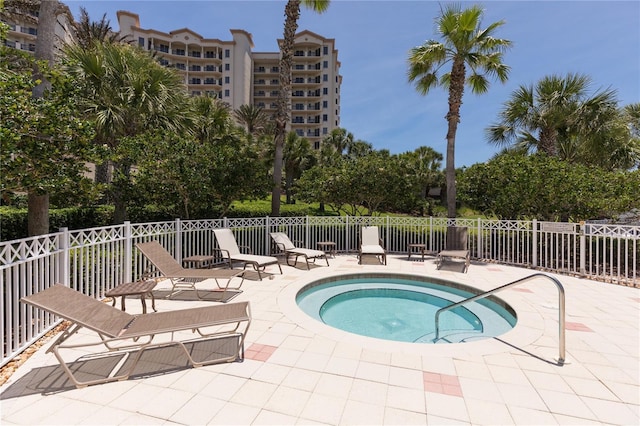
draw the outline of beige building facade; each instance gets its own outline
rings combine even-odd
[[[188,28],[177,29],[168,33],[152,29],[141,28],[139,15],[126,11],[117,11],[120,34],[127,36],[140,47],[146,50],[156,51],[163,65],[177,69],[183,77],[188,91],[191,95],[214,95],[236,109],[242,105],[251,104],[262,107],[269,115],[274,114],[279,88],[279,52],[253,52],[254,45],[252,35],[245,30],[231,29],[231,40],[208,39]],[[319,149],[321,140],[340,126],[340,90],[342,79],[335,41],[306,30],[296,33],[294,59],[292,70],[291,116],[290,127],[300,136],[309,139],[314,148]]]

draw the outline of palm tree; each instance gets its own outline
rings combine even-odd
[[[319,13],[326,11],[329,5],[330,0],[288,0],[285,9],[285,19],[283,39],[280,45],[281,56],[279,68],[280,88],[278,96],[275,120],[276,127],[275,138],[274,175],[273,173],[274,184],[272,192],[272,207],[271,216],[280,216],[280,201],[283,159],[283,148],[287,130],[287,125],[290,119],[291,70],[293,61],[295,34],[297,30],[301,4]]]
[[[506,82],[510,68],[502,63],[503,52],[513,44],[508,40],[493,37],[496,30],[503,25],[503,21],[493,23],[484,29],[480,27],[484,11],[476,5],[463,10],[459,4],[450,4],[444,9],[436,20],[438,31],[444,42],[429,40],[421,46],[411,49],[409,57],[409,68],[408,77],[410,82],[415,82],[417,90],[425,96],[432,87],[441,86],[448,88],[449,95],[448,100],[449,109],[445,118],[448,122],[446,164],[447,198],[448,217],[456,217],[455,154],[455,141],[465,85],[468,84],[473,93],[480,94],[487,92],[489,85],[488,76],[497,78],[502,82]],[[451,72],[442,72],[442,66],[451,62]],[[467,67],[471,74],[467,77]]]
[[[315,164],[315,156],[308,139],[299,137],[297,133],[292,131],[288,133],[283,151],[283,157],[285,177],[286,204],[292,204],[292,198],[291,190],[293,186],[294,180],[299,178],[305,170],[311,167]]]
[[[91,21],[87,11],[84,7],[80,7],[80,19],[78,22],[74,22],[73,26],[75,30],[75,40],[77,44],[86,49],[90,49],[95,42],[120,43],[126,41],[126,36],[119,36],[117,32],[114,32],[107,17],[106,12],[99,21]]]
[[[490,142],[500,146],[505,146],[522,151],[540,151],[552,156],[572,158],[576,155],[576,141],[575,136],[582,136],[586,138],[596,133],[616,115],[616,105],[615,92],[611,90],[601,91],[588,98],[589,76],[571,73],[564,77],[554,75],[545,77],[535,85],[520,86],[511,96],[499,114],[499,122],[490,126],[486,131],[487,138]]]
[[[268,123],[268,116],[261,107],[249,104],[241,105],[241,106],[233,112],[235,118],[245,129],[250,135],[258,135],[263,133]]]
[[[81,85],[83,93],[82,111],[89,117],[95,117],[96,131],[100,139],[107,144],[114,166],[113,196],[115,206],[114,223],[122,223],[126,218],[126,204],[130,179],[130,174],[136,152],[136,138],[150,131],[166,129],[175,132],[184,131],[190,115],[190,110],[184,107],[188,102],[180,76],[173,70],[162,66],[154,60],[150,54],[127,44],[95,43],[94,48],[88,51],[79,46],[68,46],[65,51],[70,62],[66,69]]]

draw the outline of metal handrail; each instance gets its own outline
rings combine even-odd
[[[559,353],[558,364],[562,365],[565,361],[565,292],[563,286],[556,278],[541,273],[537,273],[512,282],[488,291],[453,304],[439,309],[435,315],[435,341],[439,340],[439,318],[441,313],[455,308],[469,302],[484,298],[492,294],[502,290],[531,280],[538,277],[542,277],[550,279],[558,288],[559,296]]]

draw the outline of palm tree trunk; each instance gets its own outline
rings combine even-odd
[[[300,14],[300,0],[289,0],[285,7],[285,21],[283,39],[281,46],[281,54],[279,75],[280,77],[280,89],[277,103],[276,122],[275,151],[272,198],[272,208],[271,215],[276,217],[280,215],[280,200],[282,181],[283,157],[283,148],[290,116],[291,66],[292,68],[294,42]]]
[[[464,90],[465,74],[464,62],[455,59],[452,69],[449,94],[449,110],[446,116],[448,122],[447,141],[446,169],[447,207],[447,214],[449,218],[454,218],[457,216],[456,201],[456,184],[455,179],[456,175],[455,164],[455,143],[457,128],[460,118],[460,107],[462,103],[462,98]]]
[[[35,58],[38,60],[47,61],[50,66],[53,64],[55,58],[54,54],[55,42],[55,27],[57,23],[57,10],[59,5],[58,1],[42,1],[39,9],[38,30],[38,37],[36,41]],[[49,194],[28,189],[28,235],[31,236],[49,233]],[[46,90],[51,87],[51,83],[45,79],[36,62],[33,72],[33,80],[40,80],[39,84],[32,89],[32,96],[35,100],[43,97]]]

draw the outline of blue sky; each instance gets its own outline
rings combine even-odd
[[[512,68],[507,84],[493,82],[487,94],[476,95],[467,90],[464,95],[456,141],[456,167],[467,166],[490,159],[499,149],[485,141],[484,129],[496,121],[504,103],[519,86],[534,84],[545,76],[578,73],[589,75],[593,80],[592,90],[611,88],[617,90],[620,106],[640,102],[640,2],[634,1],[499,1],[463,2],[462,5],[480,4],[485,10],[483,27],[500,20],[506,21],[495,35],[511,40],[514,46],[504,55],[504,62]],[[437,39],[434,22],[443,2],[428,1],[332,0],[326,13],[318,14],[303,8],[299,22],[299,31],[306,29],[335,40],[342,66],[341,125],[359,139],[369,142],[377,149],[387,149],[393,153],[412,151],[421,146],[429,146],[446,155],[446,132],[447,92],[439,87],[422,97],[407,80],[407,59],[409,50],[429,39]],[[256,51],[277,51],[277,39],[282,37],[285,1],[223,1],[219,0],[183,1],[140,0],[134,1],[87,1],[63,0],[77,18],[81,6],[86,8],[92,20],[99,20],[105,12],[114,29],[118,29],[116,11],[125,10],[139,14],[141,28],[151,28],[166,32],[187,27],[205,37],[231,41],[230,29],[244,29],[252,34]]]

